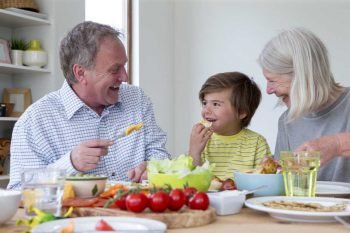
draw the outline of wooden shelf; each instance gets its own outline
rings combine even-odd
[[[43,25],[50,25],[50,21],[48,21],[48,20],[26,15],[1,9],[0,10],[0,19],[1,17],[0,25],[6,27],[15,27],[13,28],[22,27],[34,26]]]
[[[21,66],[9,64],[4,63],[0,63],[0,73],[7,74],[19,74],[38,73],[50,73],[50,70],[43,68],[38,68],[26,66]]]

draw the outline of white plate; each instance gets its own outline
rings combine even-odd
[[[317,223],[336,222],[334,216],[350,216],[350,200],[348,199],[335,198],[319,197],[297,197],[275,196],[270,196],[268,197],[260,197],[248,199],[245,203],[246,206],[253,209],[269,213],[273,217],[280,220],[294,222],[306,222]],[[312,203],[318,203],[325,206],[329,206],[333,205],[337,203],[345,202],[347,203],[347,207],[345,211],[335,212],[319,212],[301,211],[280,209],[276,209],[264,206],[263,206],[262,202],[274,201],[278,200],[291,201],[299,202]]]
[[[7,8],[3,9],[5,10],[21,14],[25,15],[39,18],[43,19],[47,19],[47,15],[45,14],[35,12],[21,9],[17,8]]]
[[[102,216],[99,217],[84,217],[64,219],[47,222],[39,225],[32,229],[32,233],[54,233],[59,232],[64,227],[68,226],[69,222],[72,221],[74,222],[74,232],[99,232],[95,230],[96,223],[102,219],[112,226],[118,233],[141,233],[139,232],[146,233],[150,232],[159,233],[166,233],[166,225],[162,222],[154,220],[142,218],[130,217],[124,217]]]
[[[316,195],[321,196],[329,196],[350,195],[350,183],[338,182],[318,181],[316,185]]]

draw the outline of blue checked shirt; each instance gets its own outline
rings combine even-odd
[[[39,168],[52,168],[65,169],[68,174],[73,174],[78,172],[71,163],[70,156],[72,149],[82,141],[93,139],[114,139],[118,131],[128,126],[143,122],[144,127],[123,138],[117,140],[108,150],[108,154],[102,157],[97,167],[86,173],[107,175],[110,180],[128,180],[127,171],[152,158],[159,159],[171,158],[165,148],[166,135],[156,123],[152,103],[140,88],[126,84],[120,85],[119,100],[115,105],[107,106],[100,116],[81,101],[65,80],[61,89],[45,96],[30,106],[16,123],[13,131],[11,145],[10,180],[8,189],[19,189],[21,185],[21,173],[25,170]]]

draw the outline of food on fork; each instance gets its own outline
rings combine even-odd
[[[127,136],[134,131],[136,131],[142,128],[144,125],[143,123],[139,123],[139,124],[128,126],[125,131],[125,136]]]
[[[131,125],[127,127],[124,129],[118,131],[117,134],[116,139],[120,139],[121,138],[129,135],[133,132],[138,130],[142,128],[144,125],[143,123],[139,123],[135,125]]]
[[[200,122],[204,127],[209,128],[212,126],[212,122],[205,120],[207,119],[202,119]]]

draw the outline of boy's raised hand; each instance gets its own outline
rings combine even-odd
[[[194,165],[201,165],[202,163],[201,154],[203,151],[207,143],[213,132],[209,128],[205,127],[202,123],[198,123],[193,126],[190,137],[189,154],[192,156]]]

